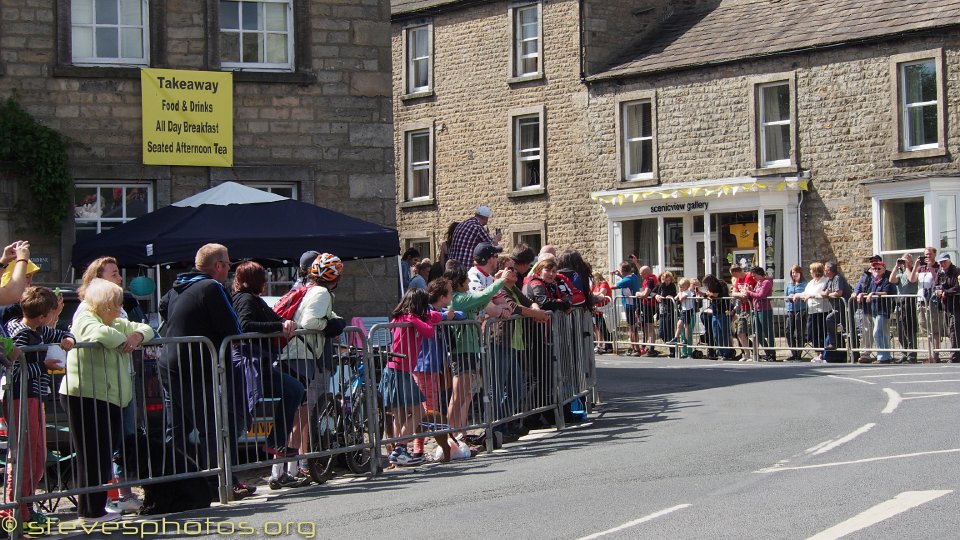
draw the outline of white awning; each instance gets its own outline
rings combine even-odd
[[[773,177],[769,178],[737,177],[724,179],[690,182],[662,184],[655,186],[618,190],[608,190],[591,193],[591,199],[605,205],[620,205],[645,201],[651,202],[667,199],[680,199],[714,197],[718,198],[735,196],[739,194],[780,191],[806,191],[809,187],[809,179],[797,177]]]
[[[178,207],[197,207],[203,205],[219,205],[224,206],[234,204],[247,204],[273,202],[287,200],[285,197],[233,182],[226,182],[219,185],[172,204]]]

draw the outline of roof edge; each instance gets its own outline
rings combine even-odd
[[[391,22],[395,22],[420,17],[437,15],[449,11],[467,8],[476,5],[492,3],[494,0],[448,0],[448,1],[420,8],[406,9],[395,11],[391,8]]]
[[[726,65],[745,61],[772,58],[870,43],[875,43],[893,40],[898,37],[920,35],[947,28],[960,27],[960,23],[952,23],[913,30],[884,34],[857,39],[825,43],[811,46],[775,51],[768,53],[747,55],[708,62],[688,63],[660,69],[632,69],[610,70],[583,78],[586,83],[601,82],[623,78],[650,76],[659,74],[693,70],[694,69]]]

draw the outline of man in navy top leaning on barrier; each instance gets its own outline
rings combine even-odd
[[[214,391],[216,387],[215,358],[210,358],[206,348],[197,342],[165,346],[157,366],[164,391],[166,439],[196,458],[202,470],[216,466],[216,432],[214,420]],[[202,336],[210,338],[217,353],[225,338],[241,333],[239,321],[224,285],[230,271],[230,261],[227,247],[212,243],[200,247],[195,258],[195,268],[178,275],[171,290],[161,300],[159,310],[164,322],[162,333],[165,338],[192,336]],[[235,482],[233,495],[236,500],[251,495],[255,488]]]

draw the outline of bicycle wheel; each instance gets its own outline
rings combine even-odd
[[[355,392],[349,400],[351,406],[350,413],[344,415],[344,439],[347,446],[363,444],[370,444],[374,438],[370,435],[367,423],[368,419],[366,397],[364,392],[360,390]],[[363,474],[369,472],[370,460],[374,452],[370,447],[360,450],[349,452],[345,455],[346,464],[348,469],[355,474]]]
[[[318,452],[327,451],[337,447],[337,421],[339,408],[333,395],[328,394],[318,402],[311,414],[310,430],[311,452]],[[311,478],[318,484],[322,484],[332,476],[334,465],[334,456],[327,456],[308,458],[307,467]]]

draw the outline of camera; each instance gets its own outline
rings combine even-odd
[[[926,264],[926,257],[922,255],[920,256],[919,256],[917,260],[918,264],[922,265]]]
[[[896,259],[896,263],[899,264],[905,264],[905,259],[901,258],[897,258],[899,259]]]

